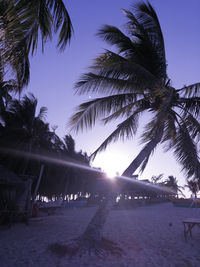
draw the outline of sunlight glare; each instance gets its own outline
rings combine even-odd
[[[118,174],[126,168],[123,166],[124,162],[124,157],[117,151],[113,151],[115,152],[106,152],[102,153],[95,158],[94,165],[101,167],[102,171],[104,171],[107,175],[108,178],[113,178],[117,176],[115,175],[120,175]],[[126,165],[126,162],[125,163]]]
[[[116,171],[115,171],[111,169],[110,170],[106,170],[106,174],[108,178],[113,179],[116,175],[117,174]]]

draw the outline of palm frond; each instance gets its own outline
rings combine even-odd
[[[132,102],[135,98],[136,97],[132,94],[120,94],[116,95],[113,95],[94,99],[90,101],[85,102],[80,105],[79,106],[77,112],[71,117],[69,125],[73,127],[71,128],[77,131],[84,128],[84,127],[89,128],[93,126],[98,118],[103,118],[111,113],[116,112],[120,109]]]
[[[147,4],[143,2],[144,3],[140,2],[136,7],[136,15],[138,19],[138,20],[143,27],[151,38],[154,43],[159,50],[162,54],[163,55],[161,55],[165,62],[166,62],[165,57],[165,49],[164,40],[160,24],[156,13],[154,9],[150,3],[148,2]]]
[[[164,119],[162,120],[158,119],[157,115],[156,115],[145,125],[143,134],[141,135],[141,139],[140,144],[143,144],[151,141],[152,140],[157,138],[155,137],[159,134],[160,135],[162,131],[162,139],[163,137],[164,130],[165,126],[165,122],[166,123]],[[162,140],[158,141],[161,142],[161,141]]]
[[[116,130],[114,130],[106,140],[92,153],[91,158],[92,159],[94,159],[99,152],[105,150],[108,145],[112,142],[115,142],[120,139],[124,141],[125,138],[128,139],[132,138],[136,133],[137,132],[138,118],[139,113],[135,113],[132,115],[117,126]]]
[[[200,115],[200,97],[195,97],[183,98],[183,97],[178,99],[178,104],[179,102],[182,109],[183,109],[184,113],[188,113],[187,112],[191,113],[198,118]]]
[[[128,61],[121,61],[117,60],[119,61],[111,61],[109,65],[108,63],[106,67],[104,64],[103,68],[99,68],[99,75],[101,75],[105,77],[117,78],[126,79],[124,80],[130,79],[134,80],[140,85],[144,84],[145,82],[142,82],[142,78],[147,82],[148,79],[149,81],[149,86],[151,89],[151,84],[154,84],[156,80],[157,81],[158,81],[154,75],[149,71],[142,66],[134,62]]]
[[[71,135],[65,135],[64,139],[64,143],[67,151],[69,154],[69,155],[73,156],[75,153],[75,142]]]
[[[94,70],[97,69],[101,69],[105,67],[108,67],[110,64],[122,62],[126,62],[128,60],[122,56],[121,55],[107,49],[106,49],[104,53],[100,54],[100,56],[99,56],[94,59],[94,63],[90,68]]]
[[[105,41],[112,45],[115,45],[118,50],[118,53],[122,53],[124,52],[127,54],[129,54],[129,56],[134,53],[134,47],[132,42],[129,37],[125,35],[122,31],[120,31],[117,27],[108,25],[105,25],[98,31],[97,35],[99,36]]]
[[[47,0],[49,1],[43,0],[38,1],[30,0],[15,0],[13,7],[17,12],[19,17],[22,22],[22,26],[25,33],[25,38],[26,38],[29,49],[32,47],[32,54],[36,50],[38,41],[39,30],[40,29],[43,46],[47,39],[51,39],[52,35],[53,26],[56,33],[60,30],[59,34],[59,38],[57,46],[58,46],[60,50],[64,49],[70,40],[72,35],[73,29],[70,17],[66,8],[62,0]]]
[[[23,40],[24,36],[24,32],[20,26],[20,21],[17,13],[15,9],[13,9],[13,1],[8,2],[3,0],[3,9],[2,6],[2,2],[0,3],[1,15],[1,21],[0,25],[1,35],[0,56],[4,66],[3,66],[7,71],[11,67],[12,71],[15,75],[15,78],[18,84],[18,91],[20,92],[23,86],[25,86],[28,84],[30,75],[29,70],[29,64],[28,53],[27,53],[25,41]]]
[[[123,116],[129,117],[133,112],[136,113],[144,112],[146,110],[150,109],[151,106],[149,101],[146,99],[140,99],[132,102],[129,104],[125,105],[125,106],[120,108],[115,112],[114,112],[110,115],[107,117],[103,119],[104,123],[106,124],[114,119],[116,119],[120,117],[125,117]],[[130,99],[131,101],[131,96]],[[132,99],[134,100],[134,98]]]
[[[25,49],[25,47],[23,48],[15,47],[17,48],[12,50],[10,56],[12,57],[12,61],[11,59],[10,64],[12,68],[15,72],[16,74],[16,78],[18,90],[17,90],[20,94],[23,88],[23,87],[28,85],[30,78],[30,65],[28,55]]]
[[[58,32],[59,28],[60,29],[58,45],[57,46],[61,49],[59,50],[63,50],[71,39],[73,31],[73,28],[71,20],[68,12],[65,5],[62,0],[49,0],[48,2],[50,9],[54,10],[53,11],[54,23],[55,27],[55,32]]]
[[[154,75],[157,77],[164,79],[164,83],[167,78],[166,67],[167,67],[166,63],[164,43],[163,37],[159,22],[156,14],[154,10],[150,4],[146,4],[142,3],[132,8],[135,10],[135,16],[131,11],[123,10],[125,14],[128,19],[127,26],[128,31],[136,41],[134,42],[135,50],[133,61],[134,60],[144,66],[147,70],[152,70]]]
[[[79,81],[75,85],[75,89],[76,87],[78,93],[81,94],[88,92],[110,93],[117,92],[124,92],[122,91],[131,92],[141,92],[145,90],[149,90],[158,86],[159,82],[152,74],[147,71],[142,67],[132,62],[120,62],[118,63],[114,63],[105,68],[100,69],[98,73],[91,72],[89,73],[83,74]]]
[[[169,150],[173,144],[174,140],[175,142],[176,134],[176,114],[172,109],[168,114],[165,121],[165,128],[162,143],[168,142],[168,148],[167,146],[166,150]]]
[[[38,114],[37,118],[40,120],[44,120],[46,117],[48,109],[45,107],[41,107]]]
[[[103,93],[107,95],[115,93],[129,93],[131,92],[139,95],[143,94],[144,90],[149,89],[144,85],[145,81],[144,79],[143,87],[141,84],[140,88],[135,80],[133,80],[129,79],[129,80],[118,79],[97,75],[93,73],[87,73],[82,75],[81,80],[75,85],[77,89],[77,93],[80,94],[84,94],[89,92],[102,94]]]
[[[140,168],[140,173],[144,173],[143,172],[145,169],[148,163],[150,156],[149,154],[144,160],[141,165]]]
[[[189,97],[200,97],[200,83],[195,83],[193,84],[192,84],[188,86],[184,86],[183,88],[177,89],[177,92],[180,92],[184,95],[182,96]]]
[[[160,70],[161,77],[165,78],[166,80],[167,76],[166,71],[167,66],[166,62],[165,49],[164,40],[160,24],[156,13],[154,9],[150,3],[146,3],[142,2],[136,6],[136,15],[139,22],[142,25],[156,50],[156,54],[159,58]]]
[[[188,130],[190,134],[192,139],[197,141],[198,143],[200,140],[200,122],[196,119],[190,114],[186,117],[185,122],[188,128]]]
[[[38,39],[39,31],[41,32],[42,44],[42,48],[44,47],[44,43],[45,43],[47,39],[51,39],[52,35],[52,29],[51,31],[53,20],[50,11],[46,2],[47,1],[39,0],[41,1],[16,0],[14,6],[13,4],[13,9],[17,11],[18,17],[20,20],[21,27],[23,32],[24,32],[24,38],[21,40],[26,42],[28,49],[28,53],[32,49],[32,55],[37,48],[38,44]],[[17,23],[14,18],[13,23],[15,24]]]
[[[182,166],[182,170],[184,170],[186,174],[187,178],[199,178],[200,176],[200,166],[199,157],[197,151],[196,145],[194,142],[187,129],[187,126],[183,124],[179,124],[179,129],[177,133],[173,148],[175,156]]]
[[[141,137],[141,143],[146,142],[152,139],[157,131],[160,127],[165,127],[166,121],[168,121],[168,115],[171,114],[172,114],[171,105],[171,101],[173,97],[173,91],[170,90],[168,93],[168,97],[166,99],[164,96],[164,102],[161,98],[160,100],[161,102],[159,106],[155,108],[153,107],[151,111],[155,114],[154,118],[145,126],[145,130]]]

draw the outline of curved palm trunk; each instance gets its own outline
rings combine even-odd
[[[112,190],[108,194],[106,198],[106,201],[101,204],[98,209],[94,216],[87,227],[81,238],[80,247],[79,251],[82,255],[85,251],[91,251],[98,252],[101,248],[101,244],[100,244],[102,237],[104,224],[105,224],[107,217],[115,202],[117,195],[116,191]],[[163,129],[160,129],[157,133],[156,137],[151,140],[141,151],[128,167],[123,173],[122,176],[125,176],[130,177],[147,157],[149,157],[151,153],[156,146],[161,141],[163,133]]]

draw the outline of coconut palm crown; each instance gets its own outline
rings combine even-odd
[[[107,50],[95,59],[90,72],[83,74],[75,86],[79,94],[93,93],[102,95],[79,105],[76,112],[71,118],[70,123],[73,129],[78,130],[94,126],[97,119],[101,119],[106,124],[116,119],[123,118],[123,120],[93,154],[94,157],[100,151],[104,150],[110,142],[115,141],[119,139],[132,138],[136,133],[138,126],[139,116],[147,113],[151,115],[151,119],[145,127],[141,142],[146,143],[140,154],[123,174],[130,175],[140,166],[143,171],[150,156],[154,150],[158,143],[164,143],[167,150],[172,149],[177,159],[182,166],[188,177],[196,177],[200,178],[200,166],[197,145],[200,135],[200,126],[199,122],[200,114],[200,92],[199,94],[200,83],[194,84],[177,89],[173,87],[167,73],[167,65],[166,61],[164,40],[158,18],[155,11],[149,2],[141,2],[132,7],[134,11],[122,10],[127,18],[126,29],[126,34],[116,27],[108,25],[104,25],[98,32],[98,36],[114,47],[113,51]]]

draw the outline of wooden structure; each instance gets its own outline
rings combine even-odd
[[[184,231],[184,236],[186,239],[189,234],[190,236],[191,238],[192,236],[192,229],[193,229],[195,225],[199,227],[200,227],[200,219],[196,218],[188,218],[183,221]]]
[[[0,224],[6,223],[11,225],[15,221],[24,221],[28,224],[28,219],[30,216],[30,207],[31,193],[31,189],[33,177],[27,176],[18,176],[4,167],[4,166],[0,165]]]

